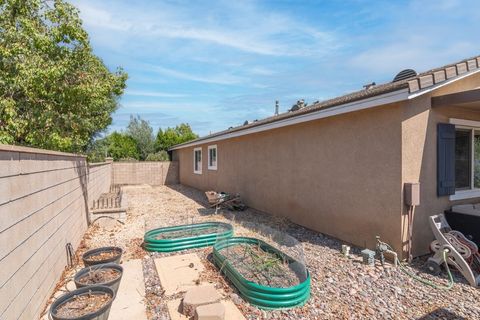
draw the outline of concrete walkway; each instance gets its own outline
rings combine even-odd
[[[124,270],[120,286],[115,299],[112,305],[109,317],[109,320],[129,320],[133,319],[138,320],[145,320],[147,319],[144,301],[145,289],[142,265],[141,259],[135,259],[124,262],[121,264]]]
[[[201,272],[206,269],[196,253],[189,253],[187,254],[177,255],[155,259],[155,263],[162,287],[165,291],[166,296],[174,296],[179,293],[187,291],[200,285],[215,287],[211,284],[199,282]],[[182,297],[167,301],[167,306],[171,320],[188,320],[190,318],[182,314]],[[220,302],[225,308],[225,320],[244,320],[245,318],[233,302],[227,298],[223,298]],[[221,296],[225,296],[224,292],[216,289]]]

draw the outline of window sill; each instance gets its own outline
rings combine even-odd
[[[201,175],[202,173],[202,171],[194,171],[194,175],[195,174]]]
[[[217,169],[216,165],[215,167],[208,167],[208,170],[211,170],[216,171]]]
[[[468,190],[458,191],[454,194],[449,196],[449,200],[451,201],[467,199],[480,197],[480,189],[475,189],[471,190]]]

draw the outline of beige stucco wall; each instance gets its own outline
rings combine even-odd
[[[0,145],[0,319],[37,319],[46,301],[58,280],[67,262],[65,246],[67,242],[77,247],[87,227],[87,206],[89,199],[98,198],[100,193],[109,191],[111,176],[111,164],[98,164],[88,167],[85,158],[81,156],[36,149]]]
[[[211,189],[241,194],[247,205],[259,210],[286,217],[299,224],[361,246],[374,246],[375,236],[379,235],[398,249],[401,244],[400,224],[401,220],[401,124],[402,108],[398,104],[356,112],[216,142],[218,149],[218,171],[207,170],[207,144],[202,145],[203,155],[203,173],[199,175],[193,173],[193,147],[176,151],[180,166],[180,182],[203,190]]]
[[[140,162],[113,162],[113,178],[112,183],[122,185],[128,184],[132,185],[139,184],[162,185],[169,184],[174,184],[178,183],[178,164],[176,161],[168,162],[155,162],[144,161]]]
[[[448,123],[449,118],[456,118],[480,121],[480,104],[478,109],[467,109],[456,107],[449,107],[431,108],[431,97],[446,94],[474,89],[480,87],[480,75],[477,74],[463,79],[433,91],[431,93],[410,101],[403,110],[402,129],[402,182],[420,182],[421,204],[415,210],[414,233],[414,253],[419,254],[429,253],[428,245],[433,238],[428,221],[428,216],[441,213],[452,205],[460,203],[478,203],[480,199],[468,199],[460,201],[449,201],[449,196],[437,197],[437,123]],[[404,240],[406,241],[406,220],[404,220],[403,227]],[[404,217],[406,217],[407,207],[404,207]]]

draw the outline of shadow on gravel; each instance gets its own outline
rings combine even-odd
[[[441,308],[439,308],[419,318],[416,319],[419,320],[432,320],[437,319],[466,320],[466,318],[465,318],[445,309]]]
[[[244,211],[237,211],[219,210],[218,214],[223,216],[226,219],[239,224],[255,233],[255,224],[263,224],[286,233],[304,243],[309,243],[313,245],[327,247],[340,253],[342,244],[346,244],[351,246],[350,252],[357,255],[364,249],[327,235],[312,230],[294,223],[284,217],[280,217],[256,210],[252,208],[248,208]],[[190,187],[179,184],[166,186],[171,189],[191,199],[201,206],[198,210],[199,215],[204,216],[212,215],[216,212],[214,208],[210,208],[203,191]],[[429,275],[425,266],[426,261],[430,255],[426,255],[414,259],[410,266],[416,274],[422,277],[427,277],[436,282],[438,281],[446,283],[447,275],[442,266],[442,273],[437,277]],[[454,278],[455,283],[467,283],[461,274],[455,270],[451,270]]]
[[[317,245],[326,246],[334,250],[340,251],[341,245],[345,243],[341,241],[306,228],[296,224],[283,217],[279,217],[250,208],[248,208],[244,211],[237,211],[219,210],[218,214],[223,216],[226,219],[238,223],[254,232],[255,232],[254,224],[263,224],[283,232],[287,233],[301,242],[308,242]],[[178,184],[179,185],[167,185],[167,187],[189,198],[203,207],[198,209],[198,214],[204,216],[212,215],[216,212],[214,208],[210,208],[204,193],[200,190]],[[352,246],[352,253],[359,253],[361,249],[356,248]]]

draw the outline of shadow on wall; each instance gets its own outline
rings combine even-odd
[[[163,176],[165,177],[164,180],[165,185],[178,184],[179,182],[179,169],[178,162],[171,161],[168,166],[164,166],[163,168],[167,167],[166,173],[164,168]]]
[[[85,159],[81,159],[83,160],[76,160],[75,165],[75,170],[79,178],[79,181],[81,186],[84,204],[84,212],[87,223],[87,225],[90,225],[91,221],[90,221],[88,200],[88,179],[89,169],[88,167]]]
[[[448,310],[441,308],[439,308],[419,318],[416,319],[419,320],[425,320],[444,319],[467,320],[463,317],[451,312]]]

